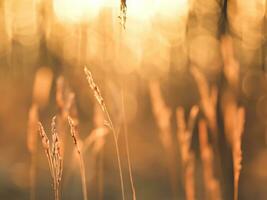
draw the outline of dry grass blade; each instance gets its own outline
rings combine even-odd
[[[43,127],[41,123],[39,121],[38,126],[38,131],[41,137],[42,145],[48,160],[50,172],[53,180],[54,180],[53,168],[52,165],[53,165],[52,162],[52,157],[50,149],[50,144],[47,134],[45,132]]]
[[[60,152],[61,152],[61,146],[59,140],[58,134],[56,130],[56,117],[53,117],[51,125],[52,139],[52,146],[50,150],[50,145],[49,140],[47,136],[41,123],[40,122],[38,123],[39,127],[39,133],[41,137],[42,141],[42,144],[46,154],[48,160],[51,176],[52,176],[54,193],[55,197],[55,200],[59,200],[60,198],[60,189],[62,177],[63,167],[63,159]]]
[[[157,124],[160,130],[160,132],[159,136],[164,149],[166,154],[166,160],[170,178],[172,190],[174,198],[174,199],[178,198],[177,189],[178,185],[177,178],[177,173],[176,166],[174,149],[172,137],[171,118],[171,111],[170,109],[165,103],[161,93],[159,82],[155,81],[151,81],[149,86],[151,102],[152,104],[153,113],[156,119]]]
[[[39,133],[41,137],[43,147],[47,158],[51,175],[53,182],[53,187],[55,196],[55,200],[57,200],[59,199],[57,191],[57,185],[55,181],[56,179],[54,171],[53,158],[50,148],[50,145],[49,140],[46,133],[45,132],[43,127],[41,123],[39,121]]]
[[[86,67],[84,67],[84,71],[89,85],[94,94],[95,98],[101,107],[101,108],[104,112],[106,107],[104,101],[104,100],[102,96],[98,86],[95,83],[91,73]]]
[[[61,148],[58,133],[56,129],[56,117],[54,117],[53,116],[51,125],[52,141],[52,159],[54,171],[54,184],[56,195],[57,196],[56,199],[59,199],[59,193],[61,180],[62,176],[63,168],[63,159],[61,153]]]
[[[111,130],[113,134],[115,145],[116,152],[117,156],[119,171],[120,175],[120,179],[122,195],[122,199],[125,200],[124,187],[123,175],[122,172],[120,154],[118,144],[118,135],[117,135],[111,119],[109,113],[107,109],[103,98],[100,92],[99,88],[94,81],[94,80],[90,71],[85,67],[84,66],[84,71],[89,85],[94,94],[95,98],[101,107],[102,111],[103,111],[108,122],[108,126]]]
[[[234,173],[234,200],[238,200],[238,185],[241,168],[242,155],[241,144],[245,118],[245,111],[243,107],[238,107],[237,102],[238,93],[240,78],[240,67],[234,56],[234,52],[233,45],[231,37],[227,36],[223,38],[221,44],[221,49],[223,57],[224,65],[224,73],[229,86],[223,95],[222,108],[224,115],[224,123],[225,133],[228,140],[232,148],[232,152]]]
[[[136,200],[136,192],[133,179],[132,170],[132,166],[130,156],[129,144],[128,137],[128,131],[127,126],[126,122],[127,123],[125,107],[125,101],[123,93],[122,94],[122,104],[123,116],[124,124],[123,122],[124,126],[124,135],[126,147],[126,151],[128,167],[129,175],[130,179],[133,198],[133,200]]]
[[[221,187],[225,187],[226,184],[222,183],[225,181],[225,177],[223,175],[223,167],[220,154],[220,150],[218,136],[219,132],[217,124],[217,116],[218,90],[216,86],[214,85],[210,87],[207,79],[203,73],[196,67],[192,67],[191,72],[197,84],[200,96],[201,106],[204,115],[207,121],[208,126],[211,131],[212,140],[211,140],[214,150],[214,154],[216,155],[214,158],[216,167],[216,174],[218,174],[218,179],[222,182]]]
[[[199,123],[199,138],[201,158],[203,166],[203,176],[204,180],[205,190],[206,199],[209,200],[221,200],[221,193],[218,180],[214,177],[214,168],[213,164],[214,160],[214,154],[212,150],[212,148],[208,141],[208,135],[207,128],[205,120],[201,119]]]
[[[208,82],[205,77],[196,67],[192,67],[191,70],[191,72],[196,81],[197,85],[200,95],[202,109],[208,121],[208,124],[214,136],[212,137],[217,138],[217,124],[216,109],[218,92],[216,87],[214,85],[210,90]]]
[[[74,143],[80,144],[78,148],[80,152],[84,155],[90,147],[90,152],[92,152],[93,158],[97,166],[97,162],[99,162],[97,167],[96,168],[96,175],[99,180],[98,181],[98,189],[99,195],[98,193],[99,198],[97,199],[103,199],[103,184],[102,186],[103,180],[103,149],[106,141],[106,137],[109,133],[109,129],[108,128],[104,126],[104,118],[103,113],[98,104],[96,104],[95,109],[94,115],[94,119],[93,120],[96,127],[86,138],[82,141],[77,138],[74,141]],[[72,158],[73,162],[77,157],[77,148],[73,148]],[[78,120],[77,119],[72,117],[72,120],[74,124],[78,124]],[[74,168],[73,164],[71,167]],[[78,160],[79,158],[79,153],[78,155]]]
[[[78,134],[77,127],[74,123],[74,122],[70,116],[69,115],[68,120],[70,128],[71,135],[76,149],[79,157],[80,171],[81,175],[82,183],[83,196],[84,200],[87,200],[88,198],[87,193],[86,178],[85,171],[85,167],[81,150],[79,144],[79,138]]]
[[[180,145],[181,156],[184,174],[184,179],[186,195],[186,199],[189,200],[194,200],[195,198],[195,183],[194,179],[195,163],[195,156],[193,152],[190,148],[191,148],[191,144],[195,120],[198,114],[198,110],[199,110],[197,106],[195,106],[191,108],[189,119],[187,124],[185,118],[184,114],[184,110],[182,107],[178,107],[176,112],[177,122],[177,138]]]
[[[241,142],[242,138],[243,130],[245,119],[245,112],[244,108],[239,108],[236,113],[237,121],[236,126],[234,131],[233,150],[234,171],[234,200],[238,200],[238,185],[240,174],[240,173],[242,166],[241,164],[242,158]]]
[[[238,107],[236,99],[234,95],[228,91],[224,93],[223,104],[222,104],[224,115],[224,125],[226,137],[232,149],[233,166],[234,174],[234,200],[238,200],[238,185],[241,168],[242,154],[241,145],[242,135],[244,130],[245,114],[245,109],[242,107]]]

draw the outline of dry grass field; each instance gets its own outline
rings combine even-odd
[[[11,200],[147,200],[267,200],[267,86],[266,15],[267,2],[262,0],[61,0],[0,0],[0,200]]]

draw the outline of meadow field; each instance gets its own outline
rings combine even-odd
[[[0,0],[0,200],[169,200],[267,200],[267,77],[266,13],[267,2],[262,0],[83,0]]]

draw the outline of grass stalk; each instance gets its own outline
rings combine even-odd
[[[212,148],[208,141],[208,132],[206,122],[205,120],[201,119],[198,124],[199,128],[199,135],[200,153],[203,169],[203,175],[205,191],[205,196],[207,200],[221,200],[221,192],[219,182],[215,177],[214,168],[214,163],[213,165],[214,159],[214,153]]]
[[[72,118],[69,115],[68,120],[71,132],[71,134],[76,150],[78,154],[79,159],[80,171],[81,175],[82,183],[83,199],[86,200],[88,199],[87,190],[86,178],[85,167],[83,158],[81,149],[79,143],[79,138],[78,134],[77,127],[74,122]]]
[[[58,134],[56,130],[56,117],[53,117],[51,125],[52,139],[52,141],[51,150],[49,140],[47,136],[41,123],[40,122],[38,123],[39,133],[41,137],[43,147],[48,161],[50,172],[53,182],[53,187],[55,200],[59,200],[60,198],[60,189],[62,177],[63,167],[63,159],[60,152],[61,152],[61,147]]]
[[[238,200],[238,189],[240,173],[242,166],[241,164],[242,160],[242,153],[241,144],[243,132],[245,130],[243,130],[245,118],[245,111],[243,107],[237,109],[236,116],[237,121],[234,132],[233,149],[233,154],[234,172],[234,200]]]
[[[177,127],[177,139],[180,146],[181,157],[184,174],[184,181],[186,197],[187,200],[195,200],[195,182],[194,178],[195,170],[195,155],[191,148],[192,139],[194,126],[197,115],[198,115],[199,109],[196,105],[191,109],[189,119],[187,124],[186,122],[184,113],[184,109],[182,107],[178,107],[176,111]]]
[[[174,149],[173,139],[172,136],[171,117],[172,113],[171,110],[166,104],[164,100],[160,89],[160,85],[158,81],[151,81],[149,87],[150,91],[150,95],[152,106],[154,117],[155,115],[156,122],[160,131],[159,136],[166,155],[166,160],[168,169],[171,188],[173,194],[173,198],[176,199],[178,198],[178,193],[177,189],[178,187],[177,174],[176,157]]]
[[[96,99],[105,115],[108,123],[108,125],[112,133],[114,140],[116,152],[117,159],[119,171],[120,181],[121,185],[122,199],[125,200],[124,184],[122,171],[120,154],[119,150],[118,141],[118,135],[117,135],[108,111],[103,98],[99,89],[99,88],[94,81],[94,80],[90,71],[85,67],[84,68],[84,72],[85,74],[89,85],[94,94],[95,99]]]
[[[129,146],[128,135],[127,121],[126,117],[127,115],[126,116],[125,106],[125,102],[124,93],[122,93],[122,112],[124,123],[123,122],[124,128],[124,136],[126,147],[126,152],[128,167],[129,174],[131,186],[132,192],[133,200],[136,200],[136,192],[133,179],[132,170],[132,166],[130,156]]]

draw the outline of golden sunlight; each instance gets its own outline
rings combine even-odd
[[[145,0],[147,1],[141,0],[128,0],[127,3],[127,11],[128,17],[140,20],[147,20],[151,18],[149,17],[152,17],[156,10],[156,7],[157,1],[153,0]]]
[[[166,18],[173,18],[178,16],[182,16],[186,14],[189,8],[189,4],[188,0],[145,0],[147,1],[139,0],[128,0],[127,3],[127,9],[128,15],[130,18],[134,18],[140,20],[147,20],[155,16],[155,15],[159,15]]]
[[[54,0],[53,5],[55,14],[60,21],[67,22],[71,22],[76,23],[89,18],[94,17],[98,14],[100,10],[104,3],[104,0],[58,0]]]
[[[0,95],[0,199],[59,200],[75,199],[80,200],[248,200],[267,200],[267,81],[267,0],[0,0]]]
[[[183,16],[188,12],[189,6],[189,1],[187,0],[157,0],[157,14],[161,15],[163,17],[169,18],[173,18],[179,16]]]

